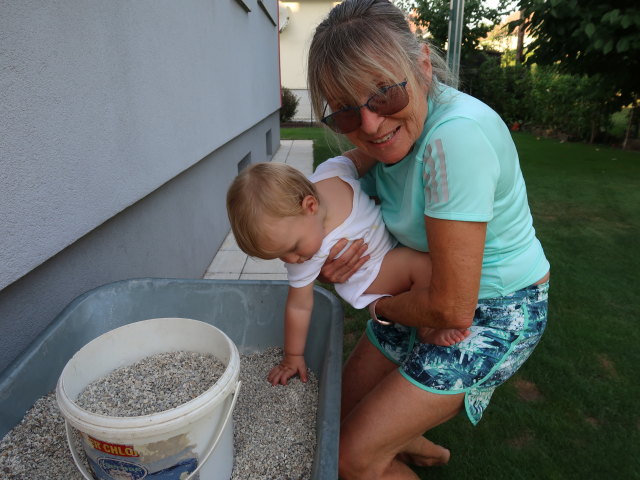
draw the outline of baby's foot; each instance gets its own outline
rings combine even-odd
[[[470,333],[470,329],[436,329],[425,327],[419,329],[419,337],[422,342],[441,346],[450,346],[460,342],[466,338]]]

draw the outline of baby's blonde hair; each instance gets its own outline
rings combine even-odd
[[[246,168],[234,179],[227,193],[227,210],[233,233],[240,249],[248,255],[264,259],[271,259],[276,258],[273,252],[264,249],[261,245],[264,241],[263,221],[266,215],[278,218],[301,215],[303,213],[302,204],[303,199],[310,195],[319,200],[315,185],[311,182],[298,170],[288,165],[280,163],[257,163]]]

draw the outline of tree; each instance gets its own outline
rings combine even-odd
[[[498,0],[496,8],[488,7],[485,0],[465,0],[464,7],[464,22],[462,35],[461,56],[463,60],[471,57],[478,49],[479,42],[498,24],[502,16],[513,10],[510,6],[513,2],[509,0]],[[434,46],[444,51],[448,38],[448,32],[450,8],[450,0],[398,0],[397,4],[406,11],[410,13],[411,20],[420,28],[424,30]]]
[[[611,107],[631,104],[638,111],[640,88],[640,5],[636,0],[520,0],[520,7],[524,11],[523,20],[514,21],[511,25],[514,29],[523,21],[534,40],[528,47],[530,54],[526,62],[547,65],[556,65],[562,71],[574,74],[581,74],[602,79],[604,83],[614,86],[619,95],[611,99]]]
[[[300,99],[289,89],[285,87],[282,87],[281,92],[281,97],[282,99],[280,111],[280,122],[283,123],[289,122],[296,114]]]

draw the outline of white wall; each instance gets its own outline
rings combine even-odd
[[[241,164],[269,161],[279,146],[280,81],[279,76],[277,13],[275,0],[24,0],[16,1],[0,0],[0,375],[53,320],[62,308],[83,292],[108,282],[135,277],[201,277],[229,230],[224,194]]]
[[[312,120],[310,103],[307,94],[307,81],[306,74],[308,51],[316,27],[326,16],[332,7],[339,2],[331,0],[303,0],[294,2],[281,1],[280,6],[289,10],[289,20],[285,28],[280,34],[280,45],[282,85],[292,90],[301,100],[294,120],[307,121]]]
[[[268,141],[279,138],[279,115],[277,111],[266,119],[224,145],[141,200],[113,217],[18,280],[0,291],[0,385],[3,379],[2,371],[27,348],[31,341],[51,323],[67,304],[86,291],[104,284],[129,278],[153,277],[188,278],[201,278],[230,229],[225,207],[227,188],[242,164],[270,161],[279,143],[272,144]],[[88,318],[87,323],[100,322],[101,318]]]
[[[244,0],[251,9],[249,13],[235,0],[108,0],[73,0],[59,1],[24,0],[0,4],[0,290],[127,207],[131,205],[280,107],[277,53],[277,28],[256,0]],[[264,3],[274,16],[276,8]]]

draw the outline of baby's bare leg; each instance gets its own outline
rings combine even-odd
[[[384,293],[395,295],[413,289],[424,289],[429,287],[431,276],[431,262],[429,253],[420,252],[404,247],[399,247],[390,251],[383,260],[378,276],[364,293]],[[463,340],[470,334],[469,330],[447,329],[435,329],[428,327],[421,327],[418,332],[420,340],[425,343],[443,346],[450,346]]]
[[[384,293],[394,295],[413,289],[420,288],[428,288],[431,277],[431,264],[430,255],[424,252],[420,252],[404,247],[398,247],[387,253],[383,260],[378,276],[364,293]]]

